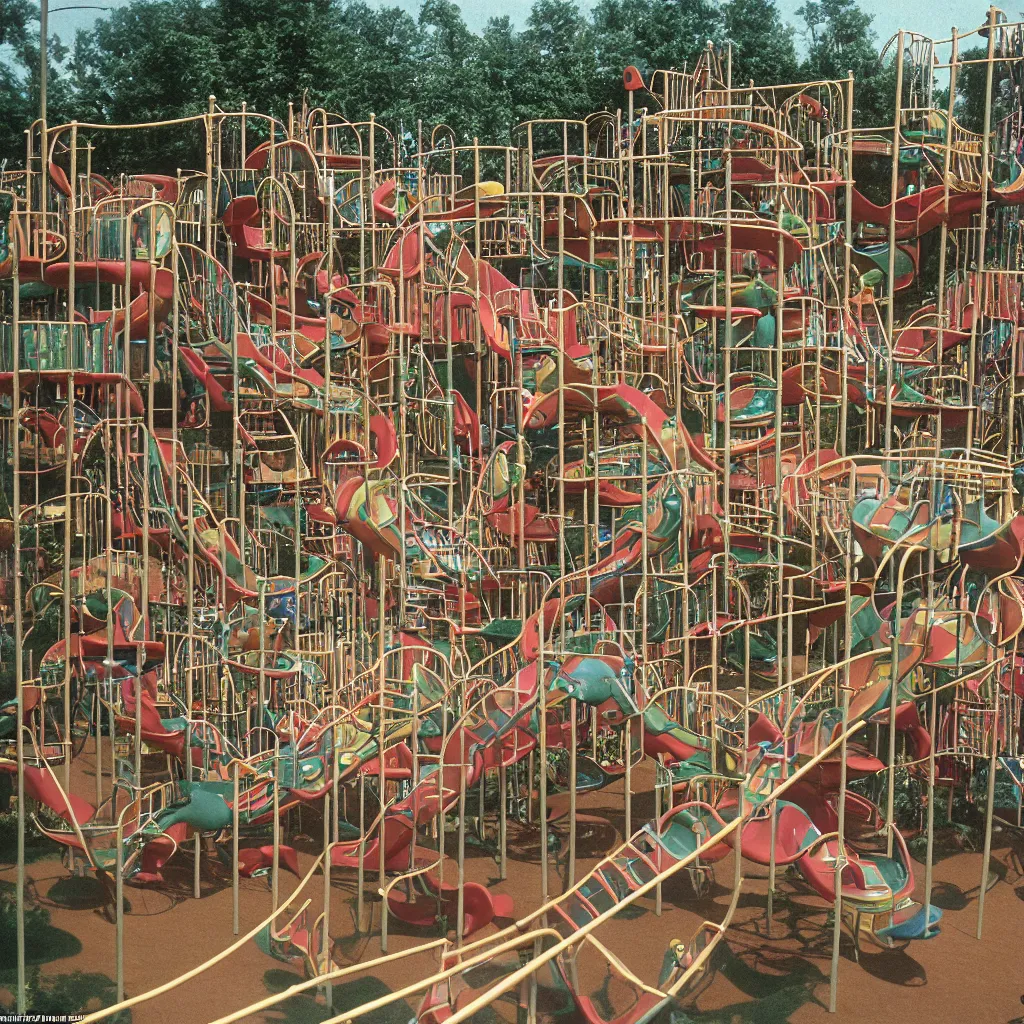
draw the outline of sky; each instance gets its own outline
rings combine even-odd
[[[961,32],[976,28],[986,21],[988,6],[986,0],[932,0],[916,3],[901,3],[890,0],[860,0],[860,6],[874,17],[873,26],[880,46],[901,28],[910,29],[936,39],[948,38],[954,25]],[[111,7],[123,5],[128,0],[51,0],[50,32],[58,34],[68,43],[72,40],[76,29],[88,27],[105,12],[93,9],[59,10],[64,7]],[[499,6],[492,0],[459,0],[467,24],[473,29],[481,29],[494,13],[508,14],[518,25],[524,24],[532,0],[504,0]],[[777,0],[782,16],[792,24],[796,21],[795,13],[804,0]],[[419,9],[419,0],[387,0],[414,13]],[[1012,21],[1021,16],[1019,12],[1012,10],[1006,12]],[[581,0],[581,6],[589,6],[587,0]],[[371,4],[383,0],[369,0]]]

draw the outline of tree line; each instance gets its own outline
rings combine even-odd
[[[850,69],[857,78],[857,123],[892,124],[892,72],[880,63],[870,18],[853,0],[807,0],[797,13],[805,45],[798,54],[793,28],[783,20],[773,0],[600,0],[586,13],[572,0],[536,0],[521,29],[506,16],[492,17],[480,33],[470,30],[453,0],[423,0],[417,17],[395,6],[373,7],[359,0],[131,0],[65,45],[55,36],[49,43],[48,122],[132,123],[158,121],[204,112],[211,93],[223,109],[248,108],[283,118],[292,99],[365,121],[372,112],[390,128],[414,132],[417,122],[449,124],[459,142],[506,143],[510,126],[530,118],[580,118],[595,110],[626,107],[621,71],[632,63],[643,70],[691,66],[709,41],[732,47],[734,81],[764,84],[844,77]],[[0,39],[10,59],[0,62],[0,158],[12,167],[24,164],[25,130],[39,110],[39,11],[33,0],[4,0]],[[105,134],[102,166],[125,171],[166,170],[195,165],[195,138],[159,138],[156,133]]]

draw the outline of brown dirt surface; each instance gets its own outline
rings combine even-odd
[[[934,902],[944,912],[939,936],[888,950],[864,947],[857,964],[852,940],[844,931],[839,964],[837,1014],[827,1013],[832,935],[828,908],[794,872],[779,872],[770,937],[766,929],[767,870],[744,862],[745,881],[735,917],[704,978],[683,1002],[672,1024],[825,1024],[828,1020],[864,1024],[932,1024],[949,1021],[1007,1024],[1021,1018],[1024,970],[1019,941],[1024,913],[1024,834],[1002,828],[994,834],[992,865],[997,880],[986,896],[983,939],[976,939],[981,854],[938,845],[934,874]],[[234,942],[230,867],[208,851],[202,856],[201,899],[192,896],[193,863],[190,843],[166,868],[166,882],[158,888],[125,887],[125,990],[130,997],[164,984],[225,950]],[[115,927],[103,910],[107,898],[95,877],[73,877],[48,844],[33,844],[27,869],[29,902],[50,914],[44,947],[31,956],[47,979],[75,971],[115,976]],[[654,915],[654,898],[641,900],[598,929],[599,941],[648,984],[655,984],[670,939],[689,939],[703,920],[721,921],[730,902],[735,868],[731,857],[717,863],[712,889],[698,900],[684,871],[664,884],[662,915]],[[274,961],[249,940],[226,959],[169,992],[132,1009],[134,1024],[210,1022],[303,980],[302,963]],[[539,831],[536,825],[509,821],[509,877],[501,882],[493,850],[467,842],[465,876],[513,896],[517,916],[539,905]],[[382,955],[376,872],[368,872],[362,933],[355,930],[355,871],[335,870],[330,924],[337,966],[359,965]],[[408,986],[438,970],[437,952],[422,952],[358,973],[334,987],[334,1013]],[[580,812],[605,821],[579,824],[577,880],[619,842],[624,827],[622,782],[580,799]],[[581,987],[613,1016],[628,1008],[635,996],[592,948],[583,948],[576,963]],[[306,1024],[329,1019],[322,995],[302,994],[244,1019]],[[240,882],[240,927],[242,935],[271,913],[271,893],[266,877]],[[537,996],[538,1019],[578,1024],[583,1020],[547,972]],[[362,1019],[377,1024],[408,1024],[420,1001],[413,993]],[[435,937],[390,919],[389,954],[409,949]],[[631,827],[651,818],[653,803],[646,772],[636,772]],[[298,849],[300,869],[307,872],[320,848],[319,839],[297,837],[298,819],[292,815],[292,843]],[[497,1003],[487,1021],[527,1019],[514,997]],[[566,865],[551,858],[549,892],[557,896],[566,880]],[[447,842],[446,881],[457,878],[457,842],[453,834]],[[322,881],[318,875],[306,889],[314,916],[322,910]],[[320,815],[306,810],[301,831],[308,837],[322,836]],[[5,952],[2,982],[11,987],[14,949]],[[299,880],[282,870],[280,888],[283,901]],[[918,900],[923,894],[924,865],[915,865]],[[566,822],[552,829],[564,855]],[[0,881],[9,886],[15,879],[14,866],[4,866]],[[495,842],[494,819],[488,822],[485,842]],[[502,970],[519,965],[514,956],[502,960]],[[482,986],[498,974],[473,979]]]

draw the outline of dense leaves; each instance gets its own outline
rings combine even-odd
[[[956,86],[958,95],[957,116],[964,127],[979,133],[984,129],[985,100],[988,71],[985,61],[988,55],[987,47],[980,46],[962,51],[960,55],[963,64],[958,67]],[[1010,112],[1012,104],[1013,85],[1007,63],[997,63],[993,65],[991,126],[995,125]]]
[[[349,0],[134,0],[78,35],[69,53],[52,41],[49,80],[49,122],[138,123],[201,115],[213,94],[221,109],[247,108],[285,118],[289,102],[326,107],[356,121],[375,117],[411,140],[419,125],[448,124],[458,142],[508,143],[510,127],[527,118],[579,118],[594,110],[625,108],[622,68],[633,63],[645,70],[691,66],[709,42],[731,49],[734,84],[796,81],[856,74],[861,122],[891,114],[891,68],[880,66],[869,17],[851,0],[808,0],[798,12],[807,47],[802,62],[774,0],[599,0],[587,14],[575,0],[537,0],[521,28],[502,15],[491,19],[481,33],[469,30],[454,0],[423,0],[417,18],[399,8]],[[0,32],[8,62],[0,62],[0,157],[16,167],[24,158],[24,131],[38,110],[38,8],[29,0],[4,0]],[[202,165],[202,132],[187,123],[173,132],[97,134],[97,165],[125,171],[165,170]]]
[[[26,144],[24,132],[39,112],[40,58],[38,8],[28,0],[0,0],[0,116],[0,164],[6,159],[11,165],[23,162]],[[58,67],[68,54],[57,36],[50,36],[48,47],[51,59],[47,79],[49,108],[59,122],[72,109],[69,76],[58,73]]]

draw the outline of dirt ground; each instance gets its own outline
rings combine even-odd
[[[994,835],[992,866],[997,881],[986,895],[983,938],[976,939],[981,854],[939,850],[934,871],[934,904],[944,909],[940,935],[890,950],[864,949],[857,964],[852,940],[844,934],[839,969],[837,1014],[827,1013],[832,934],[827,907],[795,874],[780,874],[771,935],[766,934],[766,869],[747,864],[738,910],[708,974],[672,1017],[672,1024],[825,1024],[826,1020],[864,1024],[931,1024],[948,1021],[1008,1024],[1024,1015],[1024,955],[1020,954],[1024,904],[1024,837],[1007,828]],[[205,853],[202,859],[200,900],[193,897],[191,847],[166,868],[167,882],[158,888],[125,887],[125,989],[129,998],[168,982],[222,952],[233,943],[230,867]],[[94,877],[74,878],[49,846],[33,846],[28,872],[30,902],[48,911],[50,930],[29,956],[47,978],[75,971],[115,976],[115,928],[102,911],[107,899]],[[171,991],[134,1006],[131,1019],[138,1024],[211,1022],[303,980],[301,963],[274,961],[249,940],[226,958]],[[721,921],[732,897],[733,862],[728,858],[716,865],[712,890],[698,901],[684,872],[663,885],[663,914],[655,916],[653,899],[643,899],[598,930],[599,940],[645,981],[654,985],[670,939],[688,939],[704,919]],[[513,896],[517,917],[539,905],[539,831],[536,825],[509,823],[509,878],[500,882],[493,850],[467,843],[466,877]],[[355,871],[335,870],[331,899],[331,929],[337,966],[360,965],[381,955],[379,902],[371,900],[377,877],[368,877],[362,931],[355,931]],[[334,987],[334,1014],[398,990],[438,970],[437,952],[418,952],[357,974]],[[581,800],[580,811],[607,822],[579,826],[577,880],[619,842],[624,825],[622,783]],[[603,957],[585,948],[578,957],[579,980],[614,1017],[629,1007],[633,992],[608,972]],[[308,1024],[330,1019],[322,995],[303,994],[243,1019]],[[241,880],[240,935],[255,927],[272,910],[268,878]],[[574,1024],[583,1019],[547,976],[538,995],[538,1017]],[[409,1024],[421,997],[414,993],[362,1018],[378,1024]],[[389,954],[410,949],[436,937],[390,920]],[[651,817],[653,802],[644,773],[636,772],[632,828]],[[525,1021],[525,1010],[511,999],[476,1019]],[[304,873],[321,847],[319,839],[291,835]],[[306,889],[314,917],[322,909],[323,885],[319,875]],[[301,827],[307,837],[322,836],[320,816],[307,811]],[[565,865],[550,865],[550,894],[557,895],[565,882]],[[280,888],[282,901],[294,890],[298,879],[282,870]],[[3,982],[11,982],[14,951],[3,950]],[[14,867],[0,868],[0,884],[14,882]],[[915,869],[918,899],[923,891],[924,865]],[[446,879],[453,882],[454,861],[447,862]],[[495,839],[492,821],[484,841]],[[493,924],[474,939],[497,930]]]

